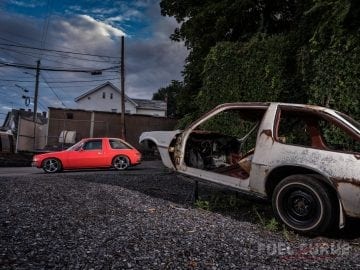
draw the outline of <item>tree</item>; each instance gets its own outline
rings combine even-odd
[[[179,0],[162,0],[160,4],[162,16],[174,16],[181,26],[175,30],[170,39],[176,41],[184,41],[186,46],[190,51],[184,70],[184,86],[181,92],[178,96],[178,101],[181,103],[179,112],[180,116],[184,116],[189,113],[196,111],[198,107],[195,101],[198,94],[203,85],[203,72],[206,58],[211,48],[220,42],[244,42],[248,41],[255,35],[262,33],[269,35],[288,32],[298,27],[298,22],[299,18],[303,12],[308,6],[309,0],[304,1],[296,0],[207,0],[200,1]]]
[[[167,115],[170,117],[177,117],[178,115],[176,105],[176,99],[178,94],[182,91],[183,87],[183,83],[175,80],[173,80],[169,86],[162,88],[160,88],[157,92],[153,94],[153,100],[162,100],[167,102]]]

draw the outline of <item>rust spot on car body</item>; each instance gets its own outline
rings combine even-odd
[[[356,187],[360,187],[360,179],[352,178],[338,178],[332,177],[331,179],[334,183],[336,187],[339,187],[339,184],[344,183],[350,184],[356,186]]]
[[[267,130],[262,130],[260,134],[260,137],[263,133],[264,134],[268,137],[266,138],[270,138],[274,144],[274,140],[272,132],[270,129],[265,129]]]
[[[272,131],[269,129],[265,130],[264,129],[261,133],[261,135],[264,134],[269,137],[272,137]]]

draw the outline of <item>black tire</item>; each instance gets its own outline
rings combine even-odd
[[[125,170],[130,166],[130,162],[128,157],[121,155],[114,157],[112,162],[112,166],[117,170]]]
[[[316,235],[321,234],[328,230],[334,222],[336,214],[335,212],[336,206],[336,202],[328,188],[317,178],[307,175],[291,175],[282,180],[275,188],[272,197],[272,205],[274,213],[277,219],[293,230],[301,234]]]
[[[62,170],[62,166],[61,162],[57,159],[53,158],[48,158],[43,161],[42,166],[43,170],[47,173],[53,173],[60,172]]]

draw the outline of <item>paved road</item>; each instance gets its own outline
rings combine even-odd
[[[41,173],[41,171],[39,169],[31,167],[0,167],[0,177],[3,176],[12,176],[27,175],[39,173]]]
[[[45,174],[42,169],[31,167],[0,167],[0,177],[11,176],[25,176],[37,174]],[[150,174],[155,172],[153,171],[160,172],[166,169],[162,166],[161,161],[144,161],[143,163],[135,167],[130,168],[129,170],[123,173],[131,172],[133,174]],[[71,171],[66,171],[62,173],[69,174],[85,174],[90,171],[97,172],[114,172],[114,170],[75,170]]]

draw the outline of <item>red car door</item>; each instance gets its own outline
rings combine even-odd
[[[110,166],[107,164],[106,157],[104,154],[104,145],[102,139],[90,139],[85,141],[83,145],[79,150],[70,152],[68,158],[69,163],[72,168],[92,168],[103,167]]]

